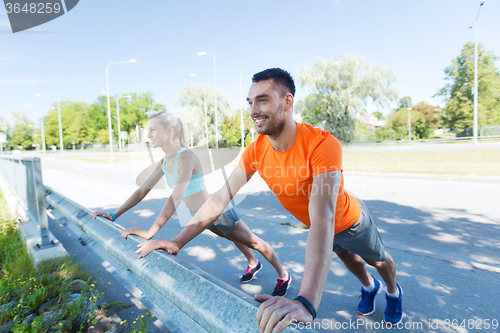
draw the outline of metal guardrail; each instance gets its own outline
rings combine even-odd
[[[43,185],[42,178],[40,158],[36,157],[12,157],[0,156],[0,172],[13,194],[15,195],[19,205],[26,211],[30,219],[38,222],[40,228],[41,238],[41,244],[37,244],[39,248],[46,248],[54,245],[50,241],[47,217],[46,212],[46,207],[45,190]]]
[[[138,237],[130,236],[125,240],[120,236],[121,231],[116,224],[102,218],[92,219],[90,211],[59,194],[47,187],[47,202],[81,230],[95,242],[129,269],[160,294],[183,314],[172,319],[178,327],[184,327],[186,320],[193,321],[200,327],[208,332],[221,333],[244,332],[248,333],[260,331],[255,319],[257,307],[251,297],[238,291],[229,291],[230,286],[224,288],[218,283],[208,279],[201,274],[185,267],[179,259],[169,255],[154,251],[145,258],[139,260],[135,251],[140,241]],[[287,333],[297,333],[305,331],[288,327],[282,332]],[[317,331],[308,328],[307,332],[313,333]]]

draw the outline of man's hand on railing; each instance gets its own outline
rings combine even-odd
[[[157,249],[161,249],[165,250],[168,254],[177,255],[179,251],[178,245],[174,242],[169,241],[160,239],[154,239],[156,240],[151,240],[138,245],[139,249],[134,253],[139,254],[139,259],[144,258],[153,251]]]

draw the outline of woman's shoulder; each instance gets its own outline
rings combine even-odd
[[[179,165],[182,165],[183,167],[187,167],[190,165],[194,167],[194,166],[199,160],[199,159],[195,153],[191,150],[190,149],[186,149],[180,154],[179,161]]]

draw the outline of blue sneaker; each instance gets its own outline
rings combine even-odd
[[[358,313],[364,316],[368,316],[374,313],[375,309],[375,297],[377,294],[381,289],[381,282],[372,276],[373,280],[374,278],[375,287],[372,292],[367,292],[362,286],[361,291],[361,296],[360,294],[361,300],[357,306]]]
[[[403,316],[402,305],[402,294],[403,296],[402,288],[397,284],[400,293],[399,298],[391,297],[386,294],[386,298],[387,302],[386,309],[384,313],[384,320],[387,324],[391,325],[395,325],[399,324],[402,320]]]

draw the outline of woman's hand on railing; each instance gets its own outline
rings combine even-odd
[[[98,212],[93,212],[92,214],[92,218],[94,219],[99,216],[103,217],[111,221],[113,221],[113,218],[109,213],[100,211]]]

